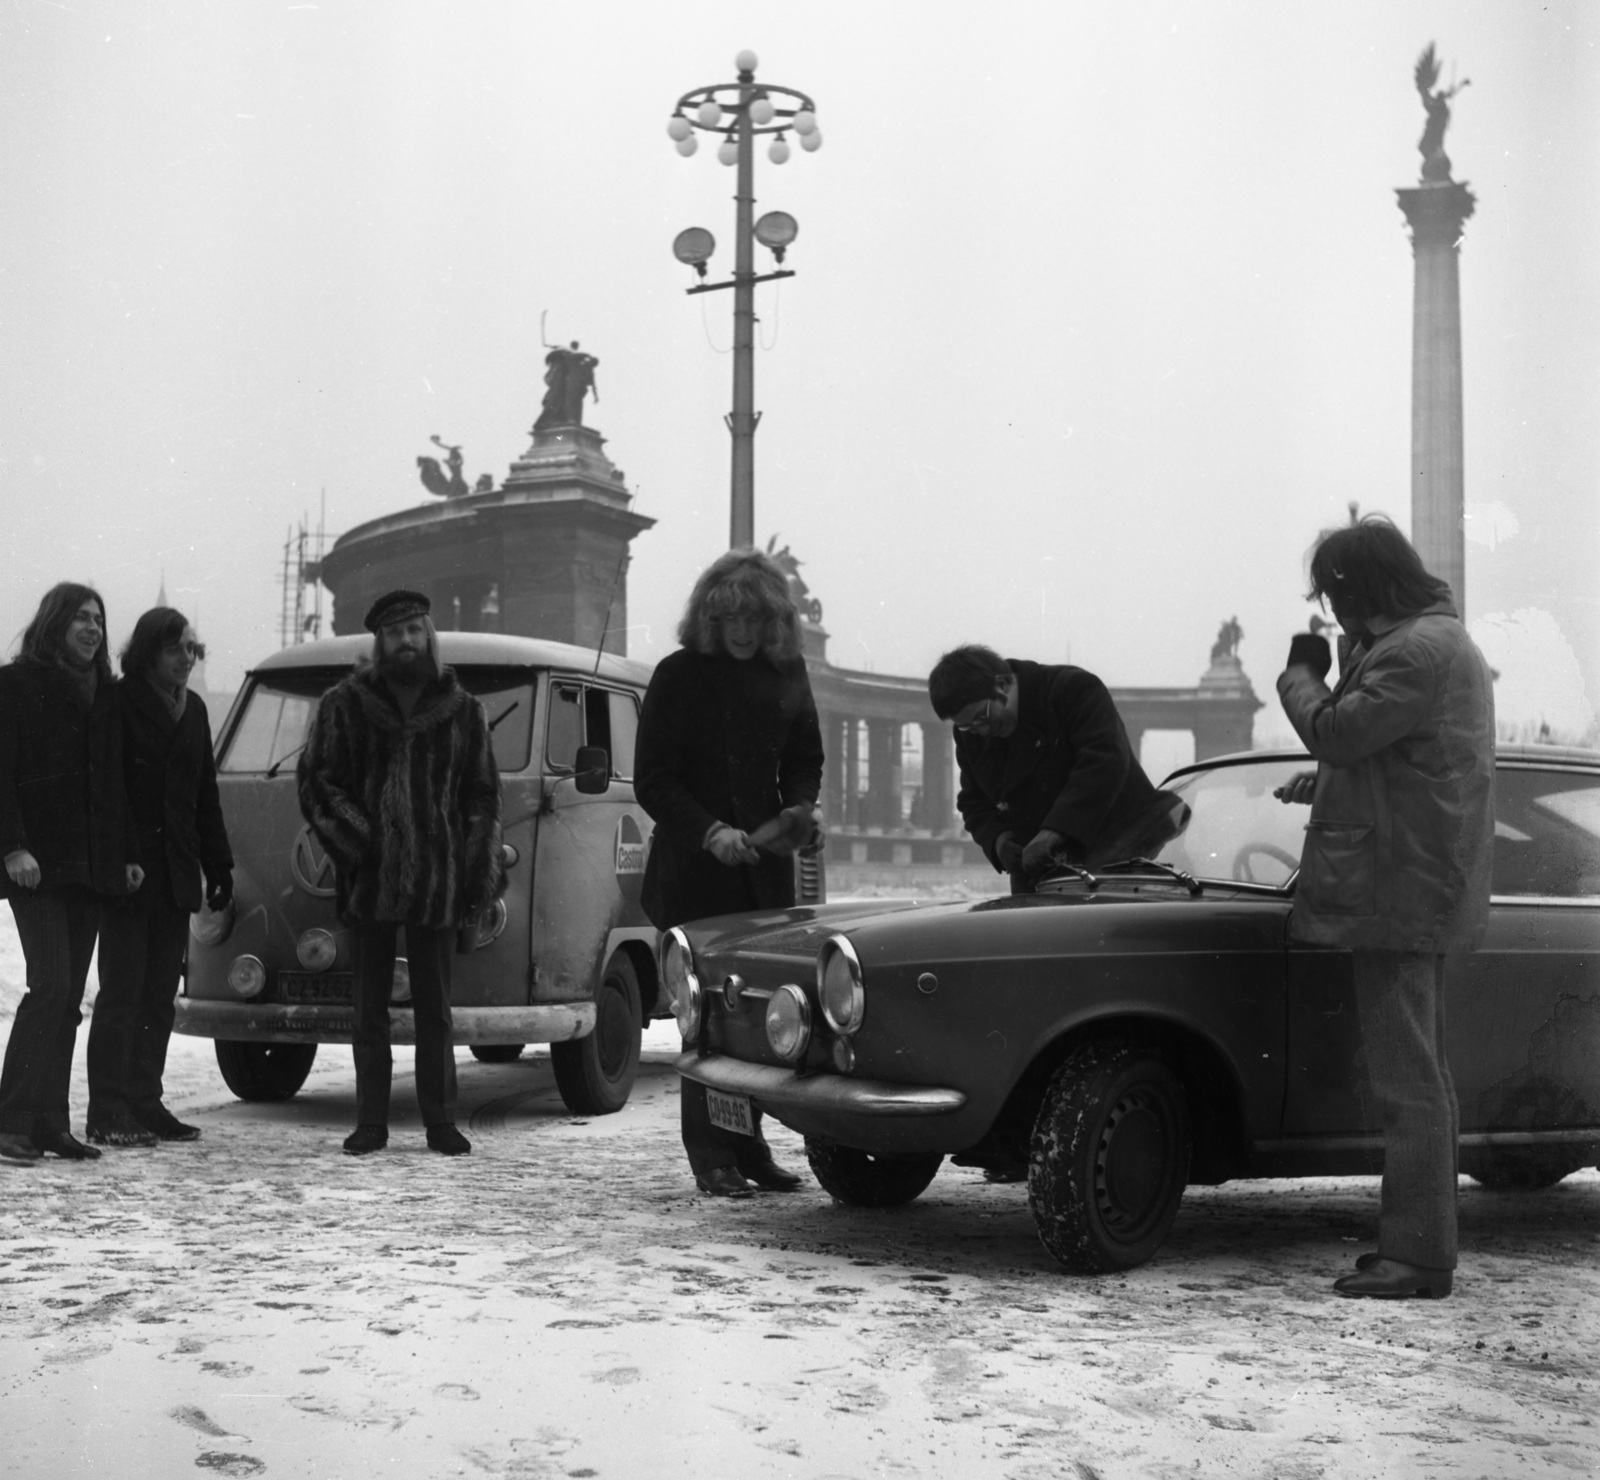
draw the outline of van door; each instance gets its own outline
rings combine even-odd
[[[598,980],[609,935],[617,927],[644,924],[639,895],[651,823],[634,798],[631,775],[638,700],[634,692],[577,678],[552,675],[548,680],[540,826],[537,831],[532,941],[532,1000],[537,1003],[588,999]],[[585,795],[577,792],[574,771],[579,747],[603,746],[611,756],[610,785],[603,795]]]

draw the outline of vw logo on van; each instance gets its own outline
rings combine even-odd
[[[292,878],[301,889],[315,897],[328,898],[335,896],[334,878],[335,870],[334,862],[308,824],[303,826],[292,845],[290,863]]]

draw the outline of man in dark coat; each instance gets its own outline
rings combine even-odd
[[[81,1162],[102,1154],[72,1137],[67,1094],[79,1011],[97,933],[101,898],[126,896],[144,877],[124,784],[119,710],[106,651],[104,605],[90,587],[64,582],[48,592],[23,638],[21,656],[0,672],[0,890],[11,903],[27,965],[28,990],[18,1005],[0,1072],[0,1158],[12,1163],[36,1160],[42,1151]]]
[[[205,651],[183,613],[162,605],[142,614],[121,660],[125,679],[116,688],[121,714],[124,776],[146,877],[140,889],[128,899],[107,901],[101,912],[98,992],[89,1036],[87,1137],[92,1143],[125,1147],[199,1139],[199,1128],[181,1123],[162,1103],[162,1082],[192,913],[206,903],[215,911],[231,900],[233,863],[220,804],[208,714],[203,700],[188,689],[190,673]]]
[[[399,928],[404,925],[415,1019],[417,1094],[430,1148],[452,1156],[470,1151],[470,1144],[454,1125],[456,1086],[449,985],[456,932],[472,912],[498,896],[504,880],[499,831],[499,781],[483,708],[440,663],[426,596],[402,589],[378,598],[364,621],[375,636],[373,663],[359,667],[323,698],[298,765],[299,806],[334,861],[337,910],[353,937],[358,1126],[344,1144],[351,1155],[377,1151],[386,1145],[391,1066],[388,1013]]]
[[[930,699],[937,715],[953,722],[960,783],[956,802],[968,830],[997,870],[1010,873],[1013,893],[1025,892],[1055,858],[1086,866],[1150,853],[1176,833],[1183,807],[1176,795],[1154,788],[1134,755],[1123,724],[1107,689],[1095,675],[1077,667],[1003,658],[987,647],[968,645],[944,654],[929,676]]]
[[[635,795],[656,824],[643,883],[643,905],[652,923],[662,930],[699,918],[744,910],[789,908],[794,904],[793,845],[812,838],[823,763],[820,728],[799,643],[797,619],[784,574],[760,552],[734,550],[707,567],[692,593],[678,634],[684,646],[658,663],[643,702],[635,760]],[[760,1130],[760,1111],[752,1106],[754,1136],[732,1133],[712,1125],[705,1087],[685,1078],[680,1083],[683,1142],[700,1191],[717,1196],[750,1196],[750,1182],[769,1190],[790,1190],[801,1178],[777,1166]],[[760,847],[754,840],[774,830],[781,826],[789,842]]]

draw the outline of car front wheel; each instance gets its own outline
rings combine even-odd
[[[575,1114],[594,1115],[618,1112],[627,1104],[638,1070],[642,1024],[641,995],[636,971],[626,953],[619,950],[607,964],[596,997],[596,1025],[588,1037],[551,1044],[551,1058],[558,1089],[565,1104]]]
[[[1159,1248],[1174,1221],[1187,1180],[1191,1145],[1189,1116],[1182,1084],[1151,1049],[1133,1043],[1090,1043],[1073,1051],[1054,1075],[1034,1126],[1030,1148],[1029,1201],[1041,1240],[1052,1255],[1071,1273],[1099,1273],[1131,1268],[1147,1262]]]
[[[901,1157],[882,1157],[809,1136],[805,1140],[807,1159],[820,1186],[839,1202],[856,1207],[886,1207],[906,1204],[921,1194],[933,1180],[943,1162],[942,1154],[925,1154]]]
[[[292,1098],[304,1084],[316,1057],[317,1045],[223,1041],[216,1040],[214,1046],[219,1069],[229,1089],[242,1100],[252,1102],[280,1102]]]

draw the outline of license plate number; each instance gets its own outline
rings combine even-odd
[[[755,1133],[750,1100],[746,1097],[729,1095],[707,1088],[709,1116],[712,1125],[724,1130],[752,1137]]]

